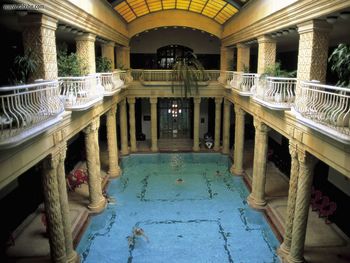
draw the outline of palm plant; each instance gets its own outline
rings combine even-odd
[[[209,79],[207,74],[205,73],[204,68],[197,58],[195,54],[188,52],[184,57],[178,58],[173,66],[172,77],[172,92],[174,93],[175,84],[181,88],[181,95],[185,97],[194,93],[198,95],[198,90],[199,84],[198,82],[202,81],[206,81]]]
[[[109,59],[105,57],[97,57],[96,60],[96,71],[101,73],[102,72],[111,72],[112,70],[112,61]]]
[[[281,69],[281,64],[280,62],[276,62],[276,63],[267,67],[265,71],[261,76],[262,77],[295,77],[296,75],[296,71],[289,72]]]
[[[17,84],[21,84],[28,83],[28,82],[33,74],[36,70],[38,65],[37,61],[34,58],[32,49],[28,49],[25,53],[24,55],[18,55],[15,57],[12,69],[10,71],[10,77],[9,82],[16,85]]]
[[[82,64],[81,60],[78,57],[75,53],[72,53],[68,54],[67,50],[67,46],[65,44],[58,46],[57,54],[57,58],[58,74],[60,77],[75,76],[79,76],[83,75]]]
[[[328,60],[331,64],[332,62],[331,70],[337,74],[338,76],[338,81],[336,85],[343,87],[350,87],[350,45],[343,44],[339,44],[338,46],[333,52],[330,56]]]

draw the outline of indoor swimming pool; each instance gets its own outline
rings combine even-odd
[[[92,217],[86,230],[81,239],[77,249],[81,256],[82,262],[100,263],[105,262],[146,262],[153,263],[174,262],[178,263],[231,262],[279,262],[275,252],[279,243],[262,213],[257,212],[250,208],[246,202],[246,198],[249,193],[241,177],[231,175],[228,169],[231,164],[227,156],[208,153],[199,154],[187,153],[165,154],[137,154],[122,158],[121,166],[123,171],[122,176],[111,181],[107,189],[110,202],[104,213]]]

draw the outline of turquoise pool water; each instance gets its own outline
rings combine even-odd
[[[106,210],[101,214],[93,217],[77,248],[83,262],[127,262],[168,263],[251,262],[279,262],[275,252],[279,244],[273,233],[262,214],[251,209],[246,202],[248,191],[241,177],[232,176],[229,172],[230,163],[228,158],[220,154],[202,154],[182,153],[180,154],[155,154],[133,155],[123,158],[122,165],[123,173],[121,177],[112,181],[109,185],[107,192],[117,202],[109,204]]]

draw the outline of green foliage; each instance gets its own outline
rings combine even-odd
[[[23,56],[21,55],[17,55],[14,59],[13,65],[11,69],[10,70],[10,76],[9,81],[10,83],[15,85],[28,83],[31,76],[35,72],[38,65],[37,61],[35,60],[33,55],[33,51],[29,49],[30,50],[27,50]]]
[[[172,91],[174,94],[174,88],[175,84],[179,84],[181,91],[181,95],[185,97],[194,93],[198,95],[198,81],[206,81],[209,79],[202,65],[198,60],[194,53],[188,53],[182,58],[177,59],[173,66],[172,77]]]
[[[281,69],[281,63],[279,62],[277,62],[273,65],[271,65],[267,67],[265,71],[261,76],[262,77],[290,77],[288,78],[296,77],[296,71],[289,72]]]
[[[338,81],[336,85],[343,87],[350,87],[350,45],[343,44],[339,44],[338,46],[333,52],[330,56],[328,60],[331,64],[332,62],[331,68],[332,72],[336,73],[338,77]]]
[[[96,60],[96,71],[100,73],[105,72],[111,72],[112,70],[112,61],[109,59],[105,57],[97,57]]]
[[[73,76],[82,76],[84,71],[83,66],[82,68],[82,63],[76,54],[74,53],[67,54],[67,47],[64,43],[63,45],[58,46],[57,55],[58,76],[62,77]]]
[[[249,73],[249,66],[248,66],[243,63],[242,67],[243,65],[243,72],[245,73]]]

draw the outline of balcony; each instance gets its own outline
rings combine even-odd
[[[258,78],[258,74],[252,73],[234,72],[232,78],[230,82],[230,87],[231,85],[233,91],[237,93],[241,96],[250,96],[253,94],[253,90],[256,86],[256,82]]]
[[[230,83],[232,80],[235,73],[234,71],[221,71],[218,80],[221,84],[223,84],[225,88],[230,89],[232,88],[230,84]]]
[[[295,98],[295,94],[296,80],[295,78],[273,77],[268,77],[265,79],[259,79],[257,82],[256,89],[254,89],[253,99],[258,103],[263,106],[273,110],[290,110],[294,102]]]
[[[64,100],[64,106],[66,110],[73,111],[81,111],[86,110],[103,101],[104,89],[100,82],[99,77],[97,74],[90,75],[81,77],[63,77],[59,78],[60,82],[61,90],[61,94]]]
[[[102,85],[104,89],[104,96],[112,96],[117,93],[121,89],[125,82],[120,79],[120,73],[119,71],[115,71],[115,72],[102,73],[98,74],[100,75],[101,86]]]
[[[179,82],[174,74],[173,70],[144,70],[141,74],[139,78],[140,82],[145,86],[164,86],[179,85]],[[209,77],[201,74],[198,74],[199,78],[198,85],[201,86],[207,86],[209,82]]]
[[[295,100],[295,104],[292,110],[296,115],[297,119],[307,126],[314,129],[343,143],[350,144],[350,90],[346,88],[342,88],[333,86],[325,85],[313,82],[301,82],[300,91],[299,89]]]
[[[0,90],[0,98],[1,102],[0,107],[0,149],[4,149],[13,147],[42,133],[61,120],[64,109],[63,103],[60,99],[60,95],[59,81],[41,82],[33,84],[9,87],[2,87]]]

